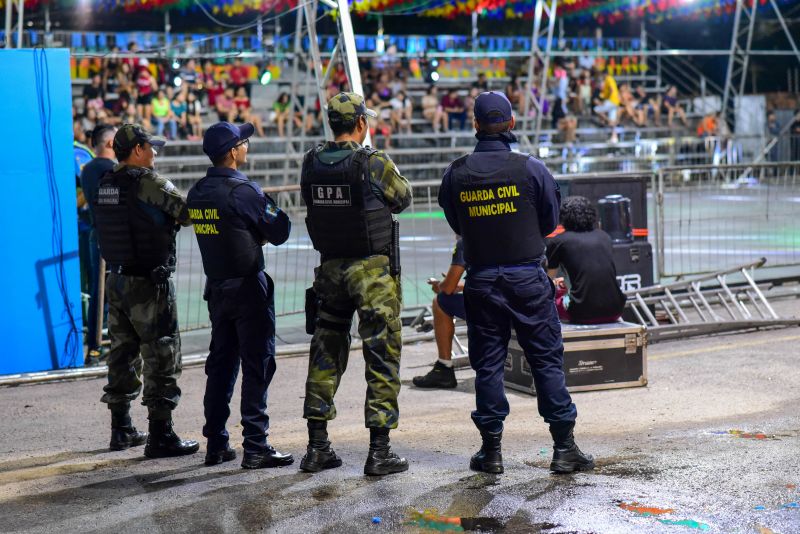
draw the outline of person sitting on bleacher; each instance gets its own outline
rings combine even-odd
[[[597,214],[595,208],[587,198],[580,196],[570,196],[563,201],[560,213],[560,221],[565,231],[548,240],[546,250],[548,273],[556,285],[556,305],[561,321],[580,324],[596,324],[614,322],[620,318],[627,299],[618,286],[616,269],[613,261],[611,237],[597,226]],[[562,278],[555,278],[560,270],[566,274],[569,281],[569,291]]]

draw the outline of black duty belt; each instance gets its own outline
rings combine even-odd
[[[151,278],[152,269],[137,267],[130,267],[118,265],[109,265],[108,268],[111,273],[128,276],[143,277]]]

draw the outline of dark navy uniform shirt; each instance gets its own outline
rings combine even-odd
[[[526,166],[531,184],[532,197],[530,201],[537,210],[540,230],[543,236],[550,235],[558,226],[560,202],[560,189],[551,174],[543,163],[531,156],[528,161]],[[514,135],[510,133],[490,136],[481,134],[476,136],[479,140],[472,154],[468,156],[467,163],[468,167],[478,172],[489,172],[502,166],[505,158],[503,153],[511,150],[510,144],[516,142]],[[446,219],[453,230],[460,235],[461,231],[456,213],[456,209],[452,193],[450,166],[444,172],[439,197]]]
[[[256,183],[250,180],[239,171],[224,167],[209,167],[206,176],[194,185],[198,192],[202,192],[207,188],[212,188],[218,186],[218,180],[231,178],[245,185],[233,188],[228,198],[228,208],[239,218],[231,221],[232,224],[242,224],[256,236],[263,245],[267,242],[277,245],[284,243],[288,238],[291,228],[291,222],[287,214],[278,208],[274,201],[260,189]]]

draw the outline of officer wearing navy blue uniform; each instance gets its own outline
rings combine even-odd
[[[471,417],[481,433],[483,445],[470,461],[471,469],[492,473],[503,473],[501,442],[504,419],[510,411],[503,384],[504,368],[512,326],[533,373],[540,416],[549,424],[554,443],[553,472],[569,472],[594,468],[592,457],[583,454],[574,442],[573,431],[577,412],[565,385],[562,336],[554,299],[554,287],[541,265],[545,248],[544,237],[557,228],[560,194],[553,177],[542,163],[529,155],[510,150],[516,139],[511,131],[515,124],[510,101],[500,92],[483,92],[476,100],[474,110],[477,145],[473,153],[455,160],[445,171],[438,199],[451,229],[463,238],[465,258],[468,268],[464,291],[470,362],[476,373],[476,408]]]
[[[212,328],[210,349],[205,369],[207,378],[204,406],[206,422],[202,434],[209,440],[204,464],[213,465],[235,459],[236,454],[229,444],[229,436],[225,426],[230,413],[229,406],[241,361],[243,378],[241,400],[244,457],[242,468],[279,467],[293,463],[293,455],[278,453],[267,441],[269,418],[266,412],[268,387],[275,372],[275,325],[273,280],[264,272],[265,263],[262,248],[267,242],[280,246],[288,238],[291,225],[289,218],[257,185],[237,169],[246,162],[250,136],[255,132],[251,123],[238,126],[223,121],[210,127],[204,136],[203,149],[213,164],[205,176],[193,186],[187,197],[188,207],[201,253],[207,281],[204,297],[207,301]]]

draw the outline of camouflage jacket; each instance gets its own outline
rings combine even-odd
[[[392,213],[400,213],[409,206],[412,198],[412,192],[408,180],[402,176],[394,162],[382,151],[377,151],[369,159],[371,184],[373,188],[373,193],[387,205]],[[316,148],[320,160],[327,163],[340,161],[348,156],[350,152],[358,150],[362,146],[354,141],[335,142],[328,141]]]
[[[176,220],[181,226],[188,226],[192,224],[188,211],[186,198],[171,181],[159,175],[153,169],[146,169],[139,179],[138,199],[144,203],[154,207]],[[125,164],[117,163],[112,172],[116,172],[123,168]]]

